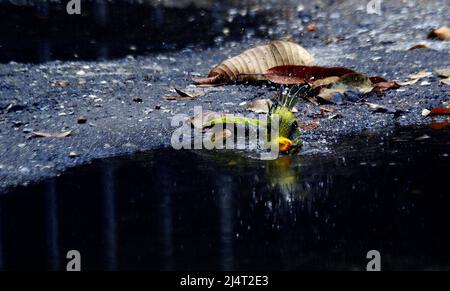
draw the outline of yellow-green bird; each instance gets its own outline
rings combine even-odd
[[[279,125],[279,134],[276,140],[271,142],[278,142],[279,150],[280,152],[288,154],[296,152],[300,148],[302,143],[300,138],[297,136],[301,134],[298,127],[299,125],[299,121],[291,111],[297,102],[301,94],[305,94],[309,87],[305,86],[295,86],[290,88],[286,93],[279,93],[275,96],[274,101],[269,109],[269,115],[268,122],[253,118],[237,117],[223,117],[212,120],[205,124],[204,127],[209,127],[218,124],[227,124],[234,125],[232,124],[246,125],[258,127],[269,127],[274,121],[274,116],[278,115]]]

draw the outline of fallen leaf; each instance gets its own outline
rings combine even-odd
[[[329,119],[333,119],[342,118],[342,115],[338,113],[331,115],[327,118]]]
[[[373,112],[376,113],[388,113],[393,114],[396,116],[397,116],[403,112],[402,110],[391,108],[381,105],[373,103],[365,102],[365,104],[369,106],[369,108],[373,109]]]
[[[191,118],[191,125],[198,129],[203,129],[205,124],[215,119],[216,119],[226,116],[224,115],[226,114],[208,110],[201,110],[203,111],[199,114],[198,114]]]
[[[421,114],[423,117],[427,117],[431,112],[431,111],[427,109],[423,109],[421,113]]]
[[[403,86],[407,86],[416,84],[419,80],[420,79],[415,79],[411,80],[402,82],[398,82],[399,85]]]
[[[177,93],[182,97],[186,97],[193,98],[197,97],[201,94],[190,94],[177,88],[174,88],[174,89],[176,92]]]
[[[316,99],[316,98],[311,97],[307,96],[306,99],[313,104],[317,106],[319,106],[319,103]]]
[[[313,32],[311,31],[315,31],[317,30],[317,26],[314,24],[310,24],[306,26],[306,28],[307,30]]]
[[[323,100],[327,102],[332,103],[340,104],[342,102],[336,102],[335,98],[334,100],[335,94],[344,94],[347,89],[346,87],[336,87],[334,88],[322,88],[317,96],[318,97]]]
[[[238,81],[250,81],[265,80],[264,73],[270,68],[282,65],[309,65],[315,58],[303,47],[295,43],[281,40],[269,42],[269,45],[260,46],[247,50],[236,56],[223,61],[210,71],[207,78],[193,78],[192,80],[197,84],[220,84]]]
[[[446,121],[442,122],[434,122],[428,125],[428,127],[435,130],[439,130],[447,127],[450,126],[450,122],[449,121]]]
[[[416,45],[415,45],[409,48],[408,50],[423,49],[429,48],[428,47],[428,46],[424,44],[418,44]]]
[[[271,106],[272,106],[273,102],[269,99],[257,99],[259,100],[254,100],[250,102],[246,105],[246,110],[251,111],[257,113],[268,113]]]
[[[313,88],[316,88],[330,85],[330,84],[338,82],[340,79],[340,77],[334,76],[330,76],[332,77],[328,77],[321,79],[319,79],[313,82],[312,85]]]
[[[431,109],[428,115],[425,116],[447,115],[450,115],[450,108],[435,108]]]
[[[450,77],[450,68],[443,68],[439,69],[435,69],[435,73],[436,72],[438,76],[443,77]]]
[[[332,112],[336,111],[332,108],[327,107],[323,106],[318,107],[321,108],[319,109],[325,112]]]
[[[424,71],[420,71],[420,72],[413,74],[411,74],[407,77],[411,80],[403,82],[396,83],[402,86],[412,85],[416,84],[419,80],[428,77],[429,77],[433,74],[430,72]]]
[[[357,72],[350,69],[342,67],[332,67],[310,66],[288,65],[283,66],[279,66],[271,68],[264,74],[265,78],[273,83],[289,85],[294,84],[302,84],[308,82],[314,82],[315,80],[322,79],[329,77],[340,77],[344,75]]]
[[[259,100],[254,100],[247,103],[246,104],[246,110],[254,112],[259,114],[260,113],[269,113],[270,107],[273,103],[273,101],[269,99],[257,99]],[[298,112],[298,111],[294,106],[291,111],[295,113]]]
[[[358,73],[350,73],[345,75],[340,78],[340,82],[348,87],[357,88],[360,92],[365,93],[370,92],[372,89],[372,83],[368,76],[364,74]]]
[[[32,136],[37,137],[48,137],[61,138],[69,136],[71,134],[71,130],[67,130],[69,131],[57,132],[52,132],[34,131],[32,132]]]
[[[400,85],[394,81],[388,81],[386,82],[380,82],[375,84],[372,90],[373,92],[380,93],[390,89],[395,89],[400,88]]]
[[[190,100],[195,99],[204,95],[205,95],[205,92],[196,90],[185,90],[187,89],[182,90],[177,88],[174,88],[174,91],[179,95],[174,95],[166,96],[162,97],[167,100]]]
[[[414,74],[410,74],[408,77],[411,79],[420,79],[431,76],[433,74],[430,72],[425,71],[421,71],[419,72]]]
[[[441,78],[440,82],[447,85],[450,85],[450,77],[446,77],[448,78],[442,79]]]
[[[320,125],[318,121],[310,121],[312,122],[300,123],[299,122],[299,126],[298,124],[299,129],[303,131],[307,131],[312,130],[316,128]]]
[[[362,94],[372,91],[373,85],[369,77],[366,75],[358,73],[350,73],[344,75],[339,78],[339,81],[331,84],[327,87],[321,88],[317,96],[321,100],[332,103],[339,104],[343,102],[343,98],[337,98],[340,93],[341,97],[345,97],[346,92],[353,97],[346,100],[356,102]]]
[[[374,84],[375,84],[383,82],[387,82],[389,81],[384,78],[379,76],[374,76],[369,78],[373,85]]]
[[[428,37],[431,38],[438,38],[445,41],[450,41],[450,28],[446,26],[442,26],[441,28],[435,29],[428,34]]]
[[[202,88],[216,87],[225,85],[227,83],[223,82],[221,83],[212,83],[210,84],[206,83],[204,84],[200,83],[196,83],[195,87],[196,86]]]

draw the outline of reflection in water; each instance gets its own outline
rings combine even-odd
[[[229,271],[233,270],[233,239],[234,235],[233,224],[233,212],[232,208],[233,194],[232,186],[233,184],[232,177],[227,175],[222,176],[218,177],[216,185],[215,190],[219,204],[218,208],[219,214],[220,247],[220,260],[221,270],[225,271]]]
[[[102,171],[103,207],[103,218],[102,229],[105,239],[104,238],[105,246],[104,244],[105,269],[113,271],[117,269],[117,241],[116,212],[115,187],[114,166],[109,164],[107,161],[101,165]]]
[[[64,269],[67,250],[78,249],[82,257],[82,270],[247,270],[251,269],[280,270],[360,270],[365,268],[367,251],[373,249],[381,251],[383,269],[450,269],[450,236],[446,230],[450,215],[450,198],[445,184],[450,174],[449,150],[450,129],[413,128],[400,130],[393,135],[371,135],[343,140],[332,155],[287,157],[274,161],[258,161],[228,152],[180,151],[164,150],[127,157],[103,160],[71,170],[57,178],[33,185],[14,189],[0,196],[0,266],[7,270]],[[429,139],[416,139],[428,134]]]
[[[81,15],[67,15],[65,1],[40,1],[36,3],[29,1],[31,5],[15,5],[9,1],[0,1],[0,17],[3,21],[0,31],[0,64],[12,61],[21,62],[47,62],[53,60],[90,60],[125,57],[130,54],[137,54],[212,45],[224,40],[239,40],[260,27],[268,28],[273,20],[273,14],[281,13],[279,5],[267,8],[254,1],[240,0],[207,1],[210,5],[191,5],[185,2],[181,5],[177,5],[181,1],[175,1],[172,6],[165,1],[109,1],[97,0],[83,2]],[[265,34],[261,30],[257,35]],[[292,7],[285,2],[284,6]]]
[[[48,261],[50,271],[51,270],[58,270],[60,261],[59,253],[58,230],[58,215],[57,192],[54,178],[46,182],[46,185],[44,197],[45,208],[45,215],[47,251]]]
[[[283,156],[275,160],[269,162],[267,166],[266,176],[269,180],[270,184],[273,188],[277,188],[284,196],[286,201],[291,201],[294,199],[301,199],[306,197],[307,192],[302,191],[300,184],[301,176],[300,169],[300,165],[294,161],[294,157],[290,156]]]
[[[167,169],[163,168],[161,171],[160,188],[161,189],[160,196],[160,230],[161,240],[162,270],[172,270],[174,266],[173,263],[173,256],[174,252],[173,245],[173,228],[172,197],[171,180],[169,175],[168,177]]]

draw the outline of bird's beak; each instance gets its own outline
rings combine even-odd
[[[283,153],[287,153],[292,148],[293,144],[293,142],[289,139],[284,137],[280,137],[278,138],[279,146],[279,151]]]

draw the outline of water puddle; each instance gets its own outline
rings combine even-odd
[[[450,176],[450,131],[448,127],[438,130],[429,127],[401,129],[390,135],[369,134],[356,138],[347,138],[337,147],[334,154],[288,157],[272,161],[251,160],[228,152],[199,152],[164,150],[124,157],[101,160],[70,170],[59,177],[26,187],[16,188],[0,196],[0,268],[4,270],[65,270],[67,251],[78,250],[82,255],[82,270],[257,270],[364,270],[367,262],[366,253],[373,249],[381,252],[383,270],[450,269],[450,234],[446,231],[450,215],[450,196],[448,192],[448,180]]]

